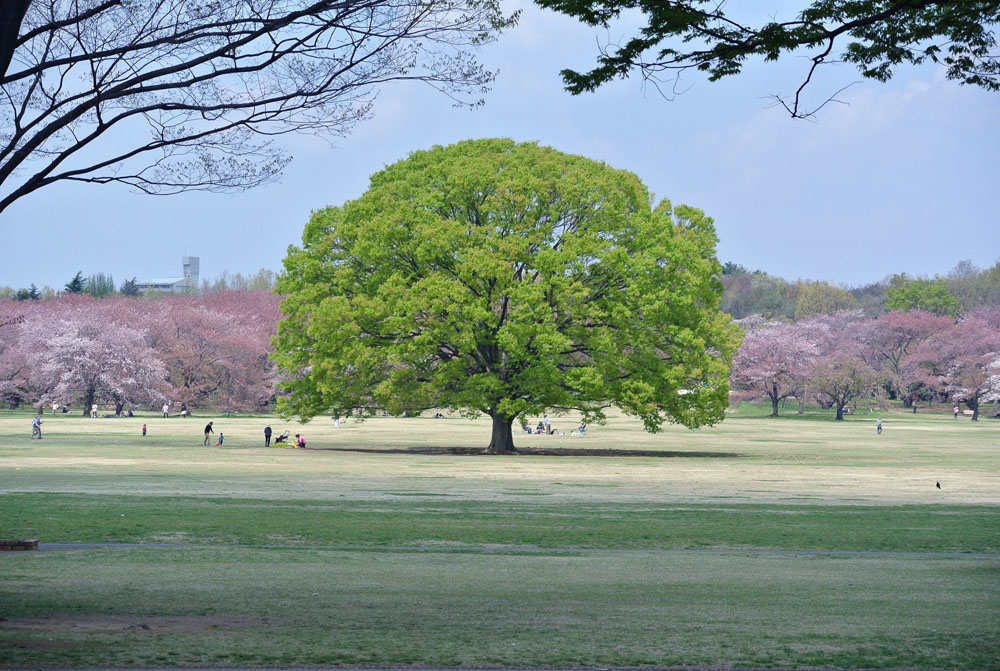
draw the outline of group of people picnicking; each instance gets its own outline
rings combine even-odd
[[[523,433],[541,435],[564,435],[553,428],[547,414],[543,414],[543,418],[540,419],[533,432],[531,425],[526,424],[522,424]],[[570,435],[577,436],[582,436],[586,435],[587,426],[585,422],[581,422],[578,428]]]

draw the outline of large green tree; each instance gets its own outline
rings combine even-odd
[[[369,190],[359,199],[315,212],[305,228],[302,248],[291,247],[278,286],[287,318],[279,323],[275,358],[286,376],[280,410],[306,419],[324,412],[345,416],[384,410],[394,414],[440,407],[493,417],[491,453],[514,451],[511,426],[516,419],[550,410],[577,409],[596,422],[612,404],[641,419],[650,432],[670,420],[692,428],[721,421],[727,403],[729,367],[740,339],[737,328],[718,309],[721,292],[713,222],[696,208],[652,204],[651,195],[635,175],[581,157],[505,139],[485,139],[417,152],[372,177]]]
[[[646,80],[670,79],[688,70],[706,72],[712,81],[740,73],[745,62],[755,56],[773,62],[786,55],[807,53],[803,74],[793,95],[775,98],[795,117],[807,117],[817,110],[803,105],[802,94],[822,64],[845,62],[856,66],[863,77],[886,82],[900,64],[929,61],[945,65],[948,79],[1000,92],[1000,71],[994,27],[1000,22],[1000,1],[988,0],[811,0],[795,17],[780,21],[777,10],[766,6],[754,8],[765,20],[756,23],[745,20],[747,8],[712,0],[535,0],[538,5],[572,16],[589,25],[607,28],[624,13],[639,14],[644,23],[634,36],[603,48],[594,68],[588,72],[562,71],[567,90],[573,93],[589,92],[608,82],[638,71]]]
[[[940,316],[957,316],[960,310],[960,304],[940,281],[920,279],[908,280],[904,275],[893,277],[892,284],[887,293],[886,309],[906,311],[917,310],[931,313]]]

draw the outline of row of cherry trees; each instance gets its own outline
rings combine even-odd
[[[270,403],[275,391],[275,376],[268,355],[280,314],[279,297],[270,292],[245,292],[229,291],[197,297],[167,297],[151,300],[120,297],[98,299],[84,295],[65,295],[46,301],[0,301],[0,399],[8,403],[76,405],[82,401],[85,414],[93,403],[113,405],[118,415],[127,407],[157,407],[165,401],[185,403],[192,409],[208,407],[245,411],[257,409]]]
[[[957,320],[918,311],[892,311],[871,319],[856,310],[823,315],[791,324],[746,324],[747,332],[732,371],[732,388],[745,398],[768,398],[772,403],[772,414],[777,416],[780,401],[794,397],[799,403],[814,398],[828,406],[836,406],[837,419],[842,419],[845,406],[858,400],[889,396],[904,399],[909,405],[919,398],[934,398],[967,405],[977,420],[981,403],[1000,400],[1000,305],[975,309]]]

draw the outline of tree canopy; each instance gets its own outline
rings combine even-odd
[[[921,279],[911,280],[904,278],[896,286],[892,286],[887,290],[886,310],[916,310],[928,312],[940,316],[958,316],[961,306],[942,283],[935,281]]]
[[[855,65],[863,77],[886,83],[902,63],[918,64],[927,61],[945,65],[948,79],[1000,92],[1000,67],[993,28],[1000,22],[1000,3],[995,0],[813,0],[792,20],[777,20],[773,12],[755,26],[717,0],[535,0],[538,5],[572,16],[591,26],[607,28],[624,13],[638,11],[646,22],[632,37],[603,48],[593,69],[586,73],[568,69],[561,71],[567,90],[576,94],[593,90],[617,78],[626,77],[636,71],[655,84],[691,70],[707,73],[711,82],[740,73],[747,59],[756,56],[770,62],[804,49],[809,54],[801,81],[792,97],[774,97],[794,117],[808,117],[819,108],[803,105],[802,94],[820,66],[840,61]]]
[[[57,181],[126,184],[145,193],[167,194],[192,189],[219,191],[246,189],[274,179],[290,159],[274,139],[283,133],[306,132],[331,140],[346,133],[370,113],[377,86],[396,80],[422,81],[465,104],[476,104],[492,76],[471,59],[471,48],[492,38],[513,19],[502,16],[496,0],[248,0],[237,2],[130,0],[14,0],[0,4],[0,89],[5,103],[0,114],[0,212],[18,199]]]
[[[634,174],[544,147],[490,138],[417,152],[373,176],[368,191],[356,200],[317,211],[305,228],[302,247],[291,247],[278,286],[287,318],[279,323],[275,357],[286,378],[280,407],[286,415],[401,413],[440,407],[493,417],[492,452],[512,452],[512,422],[548,410],[578,409],[593,422],[612,404],[641,419],[651,432],[670,420],[692,428],[720,421],[727,403],[729,366],[740,340],[738,330],[718,309],[721,292],[713,222],[697,209],[662,202],[654,208],[650,194]]]

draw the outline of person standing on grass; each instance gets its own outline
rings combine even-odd
[[[203,445],[209,445],[209,436],[214,433],[213,426],[213,422],[211,421],[205,426],[204,433],[204,441]]]
[[[39,415],[37,413],[33,420],[32,425],[32,433],[31,438],[33,439],[37,436],[38,439],[42,439],[42,435],[41,428],[42,421]]]
[[[882,422],[881,418],[878,418],[876,423],[877,435],[880,435],[882,432]]]
[[[162,408],[162,414],[165,419],[169,416],[169,404],[165,403]]]
[[[265,447],[270,447],[270,442],[272,434],[272,430],[269,424],[265,427],[264,431]]]
[[[551,435],[550,419],[548,418],[547,414],[543,414],[544,429],[546,435]]]
[[[146,437],[147,432],[147,428],[146,424],[143,424],[141,430],[143,438],[144,437]]]
[[[956,405],[953,408],[953,414],[955,419],[957,420],[959,412],[959,407],[960,406]]]

